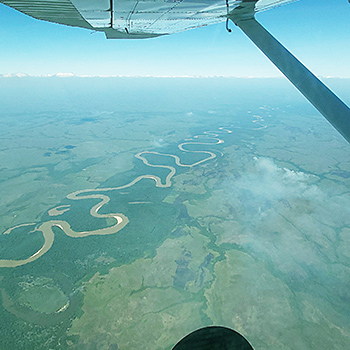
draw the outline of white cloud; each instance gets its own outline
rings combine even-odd
[[[73,77],[76,75],[72,73],[58,73],[53,76],[63,78],[69,77]]]
[[[8,74],[4,74],[0,75],[0,77],[5,78],[19,78],[28,77],[28,75],[24,73],[6,73]]]
[[[306,174],[301,172],[279,167],[271,159],[265,158],[255,158],[252,167],[238,178],[229,182],[228,195],[232,197],[232,202],[236,202],[236,197],[240,203],[242,203],[246,214],[250,215],[254,213],[264,217],[266,211],[273,207],[275,208],[281,204],[287,207],[293,202],[297,200],[322,200],[324,195],[314,183],[316,176]]]

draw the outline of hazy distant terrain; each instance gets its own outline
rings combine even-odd
[[[206,325],[221,325],[233,328],[244,335],[255,349],[345,349],[350,347],[350,170],[349,145],[284,79],[172,78],[60,78],[2,77],[0,81],[0,113],[2,126],[0,132],[0,232],[0,270],[0,349],[160,349],[169,349],[189,332]],[[349,103],[350,93],[343,80],[329,80],[329,84]]]

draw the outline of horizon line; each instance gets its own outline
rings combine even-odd
[[[11,78],[21,78],[19,79],[28,78],[191,78],[195,79],[208,78],[243,79],[285,79],[284,75],[280,76],[244,76],[222,75],[121,75],[83,75],[71,73],[60,73],[50,74],[36,75],[32,75],[25,73],[4,73],[0,74],[0,78],[8,79]],[[326,76],[318,76],[318,78],[325,79],[350,79],[350,77]]]

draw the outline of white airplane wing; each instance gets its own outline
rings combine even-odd
[[[0,0],[0,2],[38,19],[105,32],[107,38],[124,39],[132,39],[147,38],[170,34],[221,22],[231,20],[243,31],[315,107],[345,138],[350,144],[350,109],[315,76],[303,65],[255,20],[255,14],[261,11],[295,1],[297,0]]]
[[[162,35],[170,34],[221,22],[226,21],[228,13],[238,7],[243,2],[239,0],[112,0],[37,0],[33,1],[25,0],[0,0],[0,2],[37,19],[105,32],[107,38],[131,39],[136,38],[147,38]],[[260,0],[255,2],[255,13],[296,0]]]

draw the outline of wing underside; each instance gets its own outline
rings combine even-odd
[[[0,0],[4,4],[16,9],[28,15],[38,19],[67,25],[80,27],[105,32],[107,38],[146,38],[179,32],[225,21],[229,12],[233,10],[241,4],[242,0],[191,0],[57,0],[53,1],[47,0],[37,0],[33,1],[23,0]],[[296,0],[259,0],[255,6],[255,11],[258,12]]]

